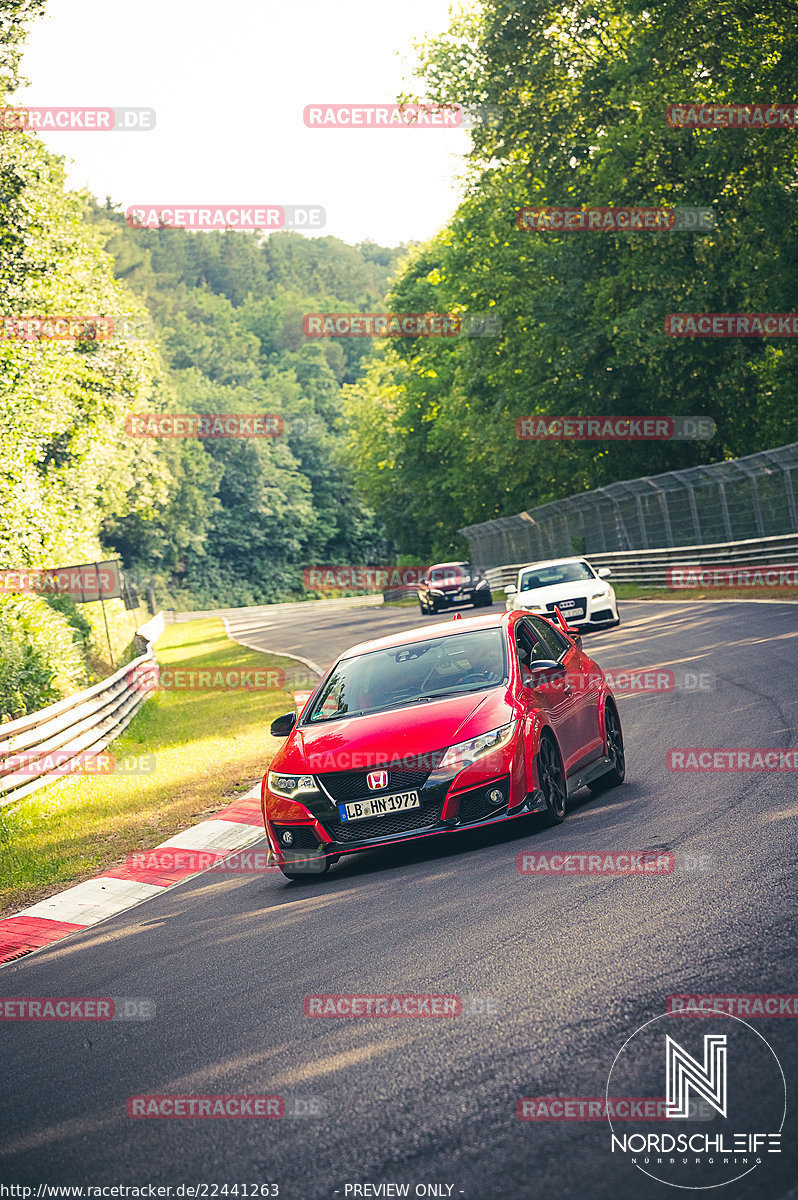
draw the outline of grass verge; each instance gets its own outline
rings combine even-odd
[[[307,674],[294,660],[249,650],[228,639],[220,619],[206,619],[169,626],[156,645],[161,668],[222,671],[282,669],[290,681],[283,691],[161,691],[146,702],[128,728],[109,748],[117,760],[125,758],[150,768],[139,773],[65,777],[27,798],[0,809],[0,917],[119,863],[131,852],[151,848],[186,827],[211,816],[259,780],[280,743],[267,733],[273,717],[294,707],[291,691],[306,685]]]
[[[718,588],[681,588],[671,590],[667,588],[645,587],[629,583],[613,583],[613,587],[619,600],[642,599],[690,600],[690,601],[711,599],[716,600],[758,599],[779,600],[798,600],[798,588],[791,587],[779,588],[758,587]]]

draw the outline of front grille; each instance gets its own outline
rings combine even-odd
[[[442,807],[442,800],[421,807],[378,817],[345,822],[324,820],[324,824],[332,837],[339,842],[352,843],[399,834],[435,825],[439,820]]]
[[[360,771],[324,773],[318,777],[323,786],[336,803],[344,803],[373,796],[419,789],[423,787],[432,769],[440,759],[442,752],[438,752],[435,756],[428,756],[426,763],[404,766],[393,769],[387,764],[373,770],[388,770],[388,783],[386,787],[373,791],[368,787],[367,776],[370,772]]]
[[[556,607],[560,607],[563,613],[563,616],[567,619],[569,612],[573,612],[575,608],[581,609],[583,614],[587,611],[586,604],[586,597],[580,598],[568,598],[574,601],[574,605],[567,608],[562,608],[563,602],[561,601],[548,603],[546,606],[547,612],[553,612]]]
[[[509,794],[509,779],[505,778],[489,785],[464,794],[459,797],[457,820],[463,823],[471,823],[501,814],[505,811],[506,804],[494,805],[487,800],[487,793],[494,788],[501,787],[506,799]]]
[[[272,825],[277,841],[281,848],[288,849],[317,850],[321,840],[310,826],[294,826]],[[293,841],[290,847],[284,847],[280,837],[285,829],[290,829],[293,835]]]

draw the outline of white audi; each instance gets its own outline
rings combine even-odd
[[[611,628],[618,625],[620,620],[615,592],[606,579],[611,573],[610,568],[601,568],[597,571],[583,558],[574,557],[530,563],[519,570],[516,584],[505,588],[507,611],[521,609],[547,616],[553,613],[555,606],[560,608],[569,625],[599,628]]]

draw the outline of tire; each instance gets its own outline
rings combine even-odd
[[[607,772],[600,776],[588,785],[591,792],[599,793],[622,784],[625,778],[625,755],[622,731],[617,711],[612,703],[607,703],[605,711],[605,723],[608,756],[613,760],[613,765]]]
[[[552,734],[543,733],[537,758],[539,786],[546,803],[546,811],[543,815],[544,823],[549,826],[561,824],[565,818],[567,802],[567,786],[560,751]]]

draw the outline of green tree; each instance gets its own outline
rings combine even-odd
[[[499,338],[396,340],[381,366],[371,363],[367,380],[350,394],[351,454],[366,494],[407,549],[419,549],[419,531],[428,530],[424,551],[442,554],[456,547],[456,526],[508,513],[617,480],[742,454],[794,439],[795,351],[790,343],[749,339],[676,340],[666,336],[663,323],[668,312],[793,311],[797,308],[795,261],[798,253],[798,147],[792,129],[701,131],[669,128],[664,115],[668,103],[795,102],[798,28],[784,13],[753,16],[742,0],[610,4],[579,3],[566,9],[548,0],[485,4],[453,22],[451,30],[419,47],[419,93],[436,101],[493,106],[503,119],[475,126],[465,198],[445,231],[410,256],[388,300],[394,310],[497,312],[503,325]],[[717,440],[705,443],[535,443],[516,440],[515,419],[530,414],[707,414],[718,422]],[[716,213],[717,229],[712,233],[531,233],[516,227],[515,211],[521,206],[596,205],[710,206]]]

